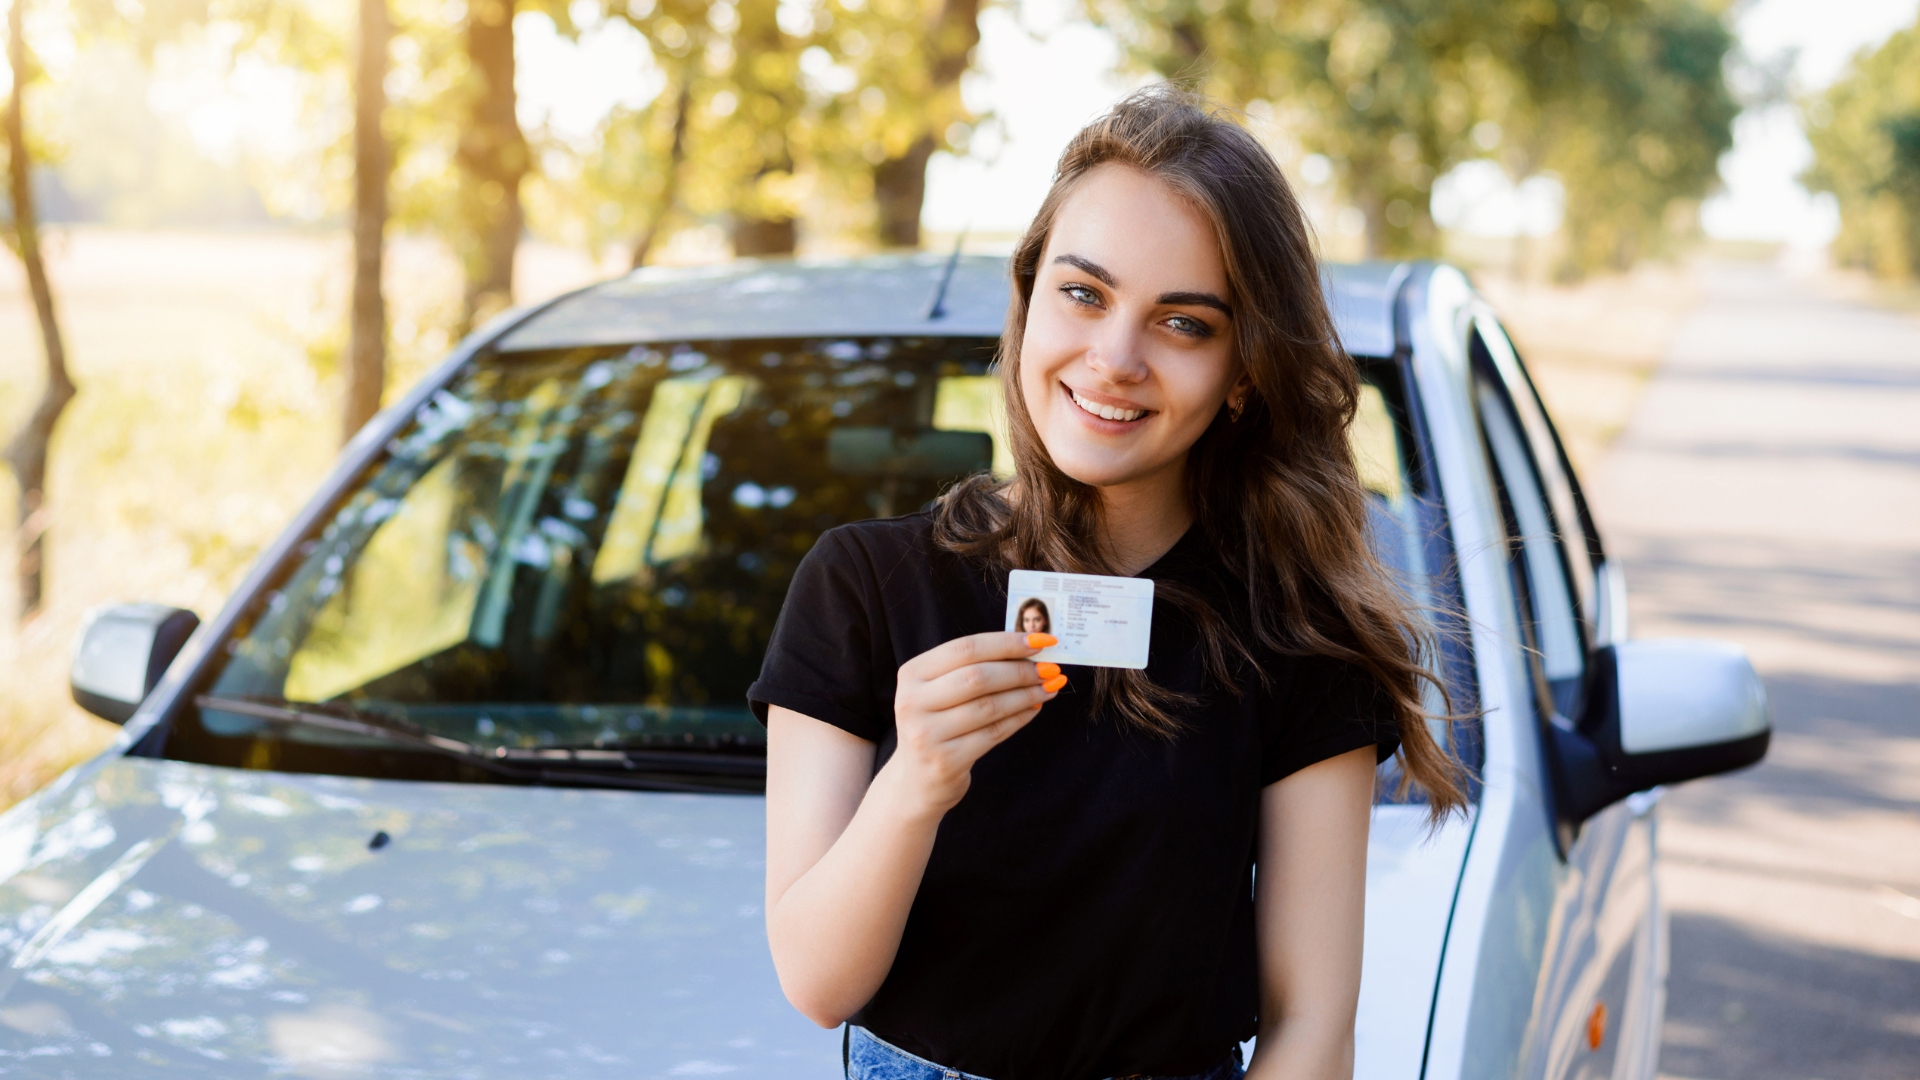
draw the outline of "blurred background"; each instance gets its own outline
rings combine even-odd
[[[1764,261],[1814,288],[1899,306],[1920,266],[1920,35],[1912,0],[838,0],[11,0],[7,23],[6,256],[0,268],[0,413],[11,476],[0,503],[19,561],[0,586],[0,808],[106,744],[114,731],[67,700],[68,652],[82,612],[106,600],[154,599],[211,615],[253,556],[312,490],[346,435],[488,317],[639,265],[912,248],[1006,251],[1038,204],[1066,137],[1135,85],[1178,78],[1240,109],[1303,195],[1327,258],[1446,257],[1468,268],[1510,321],[1584,469],[1596,468],[1700,295],[1700,260]]]

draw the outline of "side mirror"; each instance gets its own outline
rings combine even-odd
[[[86,710],[115,723],[125,723],[158,682],[200,622],[191,611],[158,604],[144,603],[102,606],[87,613],[83,621],[70,673],[70,686],[74,701]]]
[[[1767,751],[1771,729],[1765,689],[1742,648],[1729,643],[1698,639],[1654,639],[1619,643],[1596,651],[1590,704],[1578,728],[1554,727],[1550,754],[1554,768],[1559,816],[1564,826],[1574,826],[1632,792],[1739,769],[1760,761]]]

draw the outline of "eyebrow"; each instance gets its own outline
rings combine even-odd
[[[1157,302],[1164,305],[1189,306],[1202,306],[1216,309],[1228,317],[1232,318],[1232,310],[1226,302],[1212,293],[1200,292],[1174,292],[1161,295]]]
[[[1189,306],[1200,306],[1215,309],[1231,319],[1232,315],[1231,306],[1213,293],[1184,291],[1161,294],[1157,302],[1164,305]],[[1117,279],[1103,267],[1085,258],[1072,254],[1063,254],[1055,257],[1054,263],[1074,266],[1111,288],[1118,288]]]
[[[1054,260],[1054,264],[1067,264],[1078,268],[1110,287],[1117,288],[1117,280],[1109,271],[1088,259],[1072,254],[1062,254]]]

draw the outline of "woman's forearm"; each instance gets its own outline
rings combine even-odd
[[[846,829],[818,861],[769,904],[767,926],[774,963],[785,995],[800,1011],[822,1027],[836,1027],[871,999],[890,970],[944,811],[905,789],[903,771],[884,767],[873,780]]]
[[[1351,1020],[1341,1024],[1336,1017],[1323,1025],[1304,1017],[1271,1029],[1263,1026],[1246,1072],[1247,1080],[1351,1080],[1353,1073],[1354,1045]]]

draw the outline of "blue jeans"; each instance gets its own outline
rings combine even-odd
[[[848,1030],[848,1080],[987,1080],[982,1077],[941,1066],[887,1043],[862,1027],[854,1026]],[[1237,1046],[1230,1056],[1212,1068],[1191,1076],[1178,1078],[1141,1076],[1124,1080],[1242,1080],[1244,1072],[1239,1061],[1239,1051]]]

